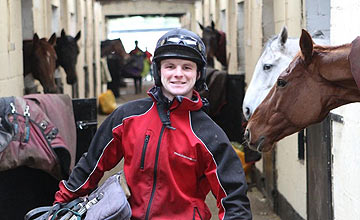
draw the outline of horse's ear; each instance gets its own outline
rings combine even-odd
[[[311,61],[313,53],[313,41],[310,35],[306,30],[302,29],[302,33],[300,39],[300,41],[301,55],[306,64],[309,64]]]
[[[61,38],[64,38],[66,35],[65,30],[63,28],[61,31]]]
[[[288,38],[288,32],[286,26],[283,26],[282,30],[280,31],[282,32],[280,32],[278,37],[280,46],[284,46]]]
[[[55,45],[56,43],[56,33],[53,33],[49,40],[48,39],[48,43],[52,44],[50,45]]]
[[[80,39],[81,35],[81,31],[79,31],[75,37],[75,40],[78,41]]]
[[[199,22],[198,23],[200,27],[202,31],[203,29],[204,31],[204,26]]]
[[[33,37],[33,41],[34,43],[39,41],[39,37],[36,32]]]
[[[215,24],[213,20],[211,23],[211,26],[214,31],[215,29]]]

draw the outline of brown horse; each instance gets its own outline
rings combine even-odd
[[[130,55],[126,52],[124,47],[120,38],[112,40],[106,40],[101,42],[101,57],[104,57],[113,54],[117,55],[124,59],[124,62],[130,58]]]
[[[215,30],[215,25],[213,21],[212,21],[210,26],[204,27],[202,24],[198,23],[203,32],[202,37],[202,39],[206,47],[207,55],[207,65],[211,67],[214,67],[214,57],[223,65],[224,69],[227,69],[226,46],[226,34],[223,32],[216,29]]]
[[[145,54],[128,54],[125,50],[121,40],[119,39],[110,40],[106,40],[101,42],[101,57],[107,57],[108,68],[112,78],[112,81],[108,83],[108,89],[111,89],[116,97],[120,96],[119,92],[119,88],[126,85],[122,78],[134,78],[135,92],[136,94],[141,92],[141,74],[144,64]]]
[[[54,73],[56,66],[56,62],[57,56],[55,51],[54,46],[56,42],[56,34],[54,33],[48,41],[46,38],[39,39],[37,33],[35,33],[32,40],[23,40],[23,63],[24,77],[27,77],[30,73],[36,79],[40,81],[45,93],[56,93],[57,89],[54,78]],[[28,93],[27,87],[25,84],[25,93]]]
[[[360,67],[359,63],[360,51],[360,37],[356,38],[352,43],[339,46],[322,46],[314,44],[312,39],[308,32],[303,29],[300,41],[300,51],[294,58],[287,68],[281,74],[277,80],[277,82],[264,100],[255,111],[248,123],[244,136],[249,146],[253,149],[260,151],[270,151],[275,143],[285,137],[303,129],[310,125],[321,121],[326,117],[330,110],[346,104],[360,101],[360,92],[355,79],[360,79]]]

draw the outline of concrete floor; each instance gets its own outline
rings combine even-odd
[[[281,220],[272,210],[267,199],[263,195],[252,183],[249,183],[248,198],[249,196],[253,216],[253,220]],[[118,106],[128,101],[140,98],[147,97],[146,91],[153,86],[153,82],[143,81],[143,86],[141,94],[135,94],[133,83],[132,79],[126,79],[127,84],[127,88],[120,88],[120,97],[115,100]],[[206,202],[212,212],[212,216],[211,220],[218,219],[217,215],[218,209],[216,205],[216,201],[210,192],[207,197]],[[116,172],[122,168],[122,162],[111,171],[106,173],[101,181],[102,182],[111,175]],[[107,115],[98,115],[98,124],[100,125]]]

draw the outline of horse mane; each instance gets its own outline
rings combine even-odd
[[[334,46],[330,45],[323,45],[313,44],[313,54],[329,53],[330,52],[338,50],[346,49],[350,44],[348,43],[346,44],[338,45]],[[298,58],[296,57],[302,57],[303,59],[303,56],[301,52],[301,50],[300,49],[296,55],[295,55],[294,59]]]
[[[226,36],[225,32],[224,32],[217,30],[218,34],[219,32],[218,46],[218,50],[216,51],[215,56],[220,63],[225,66],[227,66],[226,47]]]
[[[270,37],[266,42],[262,49],[261,54],[263,54],[263,53],[266,49],[267,48],[277,39],[278,39],[278,35],[273,35],[275,36]]]
[[[333,46],[329,45],[320,45],[314,44],[314,51],[317,50],[315,51],[322,52],[327,52],[336,50],[341,49],[342,49],[349,46],[351,44],[349,43],[345,44]]]

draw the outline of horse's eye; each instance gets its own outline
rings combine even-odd
[[[285,87],[287,83],[286,81],[282,79],[278,79],[277,82],[277,86],[280,87]]]
[[[264,64],[263,66],[263,70],[266,71],[270,70],[272,67],[272,65],[270,64]]]

